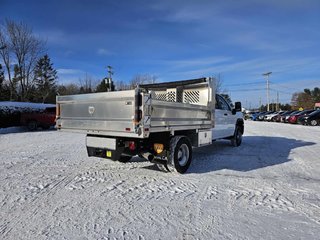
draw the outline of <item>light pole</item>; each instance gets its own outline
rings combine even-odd
[[[267,111],[270,111],[270,107],[269,94],[269,75],[273,73],[272,72],[268,72],[263,74],[262,75],[266,77],[267,83]]]

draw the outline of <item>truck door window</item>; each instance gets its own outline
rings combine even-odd
[[[231,111],[230,107],[226,101],[221,96],[217,95],[216,108],[219,109]]]

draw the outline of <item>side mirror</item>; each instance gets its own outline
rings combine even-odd
[[[235,102],[235,108],[234,108],[236,112],[241,112],[242,110],[241,102]]]

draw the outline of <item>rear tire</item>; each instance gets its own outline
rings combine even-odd
[[[192,159],[192,147],[190,142],[188,138],[183,136],[175,136],[177,137],[173,137],[170,141],[170,152],[168,160],[167,168],[170,172],[174,172],[185,173],[188,169],[191,163]]]
[[[243,135],[241,130],[239,126],[236,126],[235,133],[234,131],[234,136],[232,137],[231,142],[232,146],[237,147],[241,145],[242,141],[242,135]]]

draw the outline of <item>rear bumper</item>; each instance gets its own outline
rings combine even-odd
[[[117,148],[117,140],[114,138],[99,137],[91,136],[87,136],[86,139],[86,146],[89,147],[104,149],[116,150]]]

